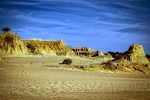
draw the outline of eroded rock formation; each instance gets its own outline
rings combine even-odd
[[[4,31],[1,35],[0,33],[0,55],[4,55],[15,54],[27,54],[28,53],[28,49],[27,48],[24,44],[20,39],[20,37],[15,34],[12,33],[8,31]]]
[[[30,53],[37,54],[52,54],[56,55],[54,54],[59,55],[73,55],[74,53],[73,51],[66,46],[65,42],[61,40],[51,41],[37,40],[24,40],[24,43],[28,49],[29,49]]]
[[[142,45],[134,44],[135,45],[131,45],[128,50],[124,53],[123,54],[123,55],[119,57],[119,58],[114,60],[115,62],[126,63],[136,63],[145,64],[149,63],[148,59],[147,59]]]
[[[51,54],[60,55],[74,55],[74,53],[71,49],[67,47],[64,41],[60,40],[53,41],[37,40],[21,40],[19,36],[16,34],[14,34],[10,32],[10,28],[9,27],[5,27],[1,30],[3,30],[3,32],[4,33],[0,34],[0,55],[3,56],[16,54],[17,55],[35,54],[47,55]]]
[[[126,71],[130,72],[137,71],[144,73],[150,73],[150,64],[147,58],[146,57],[144,50],[142,46],[137,44],[133,44],[135,45],[131,45],[127,51],[122,54],[118,56],[113,60],[103,64],[101,65],[105,68],[103,69],[108,69],[114,71],[120,70],[121,71]]]
[[[93,50],[93,49],[85,47],[80,47],[82,48],[72,48],[72,49],[75,53],[76,55],[80,56],[93,57],[104,56],[104,54],[102,52]]]

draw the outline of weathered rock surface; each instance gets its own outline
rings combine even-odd
[[[51,54],[60,55],[74,55],[74,53],[71,49],[67,47],[64,41],[60,40],[52,41],[36,40],[21,40],[19,36],[10,32],[8,28],[4,28],[8,30],[3,30],[3,32],[4,33],[0,34],[0,55],[3,56],[10,55],[8,56],[12,55],[16,55],[21,56],[19,55],[38,54],[47,55]]]
[[[20,39],[20,37],[15,34],[12,34],[12,33],[8,31],[9,32],[5,31],[7,32],[2,32],[4,33],[0,34],[0,55],[4,55],[17,54],[27,54],[28,53],[28,49],[27,48],[24,44]]]
[[[145,64],[149,63],[148,59],[147,59],[142,45],[134,44],[135,45],[131,45],[127,51],[121,56],[117,59],[113,60],[116,62],[123,63],[134,63]]]
[[[30,53],[37,54],[44,54],[42,55],[46,54],[44,55],[48,54],[61,55],[73,55],[74,53],[73,51],[66,46],[65,42],[60,40],[52,41],[46,41],[42,40],[44,41],[40,40],[24,40],[24,43],[28,49],[29,49]]]
[[[85,47],[80,47],[82,48],[72,48],[72,49],[75,53],[76,55],[80,56],[93,57],[104,56],[104,54],[102,52],[93,50],[93,49]]]
[[[150,73],[150,64],[147,58],[146,57],[144,50],[142,46],[137,44],[133,44],[135,45],[131,45],[127,51],[122,54],[122,53],[120,54],[113,60],[103,64],[102,65],[103,68],[106,69],[113,71],[118,71],[131,72],[138,71],[144,73]]]

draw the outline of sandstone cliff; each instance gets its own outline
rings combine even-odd
[[[119,62],[122,63],[120,62],[125,63],[136,63],[145,64],[149,63],[148,59],[147,59],[142,45],[134,44],[135,45],[131,45],[128,50],[124,53],[123,54],[123,55],[113,61],[118,62]]]
[[[62,55],[73,55],[74,53],[73,51],[66,46],[65,42],[60,40],[52,41],[33,40],[25,40],[23,41],[27,48],[29,49],[30,53],[37,54],[47,55],[47,54]]]
[[[118,56],[113,60],[106,63],[102,64],[102,66],[104,69],[108,69],[114,71],[126,71],[131,72],[138,71],[144,73],[150,73],[150,64],[147,58],[146,57],[144,50],[142,46],[137,44],[133,44],[135,45],[131,45],[127,51],[122,54]]]
[[[82,48],[72,48],[72,49],[76,55],[81,56],[89,57],[93,57],[104,56],[104,54],[102,52],[94,50],[90,48],[84,47],[80,47]]]
[[[51,54],[60,55],[74,55],[74,53],[71,49],[67,47],[64,41],[60,40],[53,41],[37,40],[21,40],[19,36],[10,32],[10,28],[9,27],[5,27],[2,29],[3,31],[4,32],[0,34],[0,56],[14,55],[18,55],[18,56],[22,55],[35,54],[47,55]]]
[[[1,34],[0,35],[0,55],[4,55],[17,54],[27,54],[28,53],[28,49],[27,48],[24,44],[20,39],[20,37],[15,34],[10,33],[12,32],[6,31]]]

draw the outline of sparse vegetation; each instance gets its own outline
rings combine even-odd
[[[36,48],[31,44],[27,44],[27,48],[29,49],[31,53],[35,53],[34,52]]]
[[[111,54],[112,57],[116,59],[120,58],[123,54],[124,53],[118,52],[111,52],[111,51],[107,53]]]
[[[146,56],[150,63],[150,55],[147,54]]]
[[[4,32],[9,32],[11,29],[10,28],[6,26],[7,27],[3,27],[2,30]]]
[[[63,61],[63,62],[59,64],[65,64],[70,65],[72,62],[72,60],[68,58],[64,60]]]
[[[90,65],[78,65],[74,66],[74,68],[85,71],[99,71],[104,70],[103,66],[100,64],[92,64]]]
[[[5,41],[8,43],[12,43],[14,39],[15,38],[11,35],[7,35],[4,40]]]
[[[60,55],[66,55],[68,53],[64,51],[65,52],[61,51],[63,52],[56,52],[56,55],[62,56]]]

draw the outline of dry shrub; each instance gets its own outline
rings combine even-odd
[[[59,64],[65,64],[70,65],[72,62],[72,60],[68,58],[64,60],[63,61],[63,62]]]

